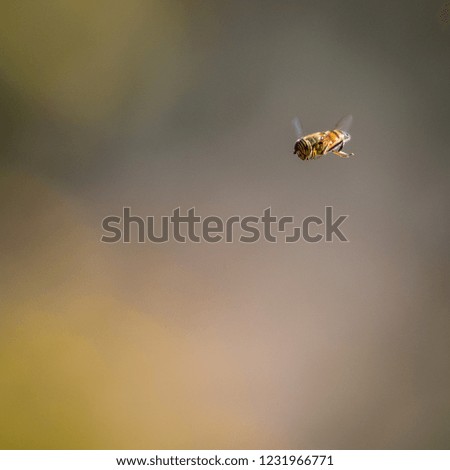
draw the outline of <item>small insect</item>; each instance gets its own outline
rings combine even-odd
[[[301,124],[298,118],[293,119],[293,124],[296,130],[298,139],[295,143],[293,153],[298,155],[301,160],[310,160],[318,158],[329,153],[332,153],[343,158],[347,158],[355,154],[347,154],[341,150],[344,146],[351,138],[349,131],[353,120],[351,114],[341,119],[336,125],[334,130],[319,132],[307,135],[303,135]]]

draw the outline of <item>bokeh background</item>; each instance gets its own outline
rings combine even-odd
[[[444,2],[329,0],[133,0],[123,1],[51,0],[6,1],[0,6],[0,211],[1,215],[0,446],[5,449],[157,448],[162,449],[255,448],[448,449],[450,440],[449,191],[450,32]],[[184,211],[194,206],[200,215],[253,215],[270,206],[275,215],[323,215],[326,204],[349,216],[343,227],[351,243],[285,244],[101,244],[101,220],[129,205],[137,215],[169,215],[178,205]],[[327,129],[346,113],[354,114],[353,139],[348,148],[358,156],[348,160],[332,157],[304,163],[291,154],[295,137],[290,120],[298,114],[308,132]]]

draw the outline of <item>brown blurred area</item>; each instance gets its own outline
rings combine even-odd
[[[0,276],[0,449],[224,449],[237,448],[260,449],[448,449],[450,432],[449,202],[449,151],[446,144],[449,126],[449,32],[440,19],[443,2],[278,1],[131,0],[127,2],[71,0],[3,2],[0,7]],[[101,244],[101,220],[128,205],[136,215],[170,215],[173,209],[195,207],[200,216],[260,215],[268,205],[277,216],[322,216],[326,205],[349,217],[344,229],[351,243],[287,244]],[[307,131],[325,130],[350,111],[354,116],[350,161],[332,157],[305,163],[293,157],[291,119],[298,114]]]

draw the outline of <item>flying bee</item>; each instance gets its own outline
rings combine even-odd
[[[305,160],[310,160],[318,158],[329,153],[332,153],[346,159],[354,153],[348,154],[342,151],[344,146],[351,138],[349,132],[352,122],[352,116],[348,115],[341,119],[336,125],[333,130],[313,133],[308,135],[303,135],[301,124],[298,118],[293,119],[293,124],[296,130],[298,138],[294,146],[294,154],[297,154],[300,159]]]

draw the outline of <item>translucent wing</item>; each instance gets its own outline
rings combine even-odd
[[[292,120],[292,124],[296,132],[297,136],[299,139],[303,136],[303,132],[302,127],[300,121],[298,117],[296,117]]]
[[[352,124],[353,119],[352,115],[348,115],[339,120],[335,127],[335,129],[341,130],[345,132],[349,132]]]

